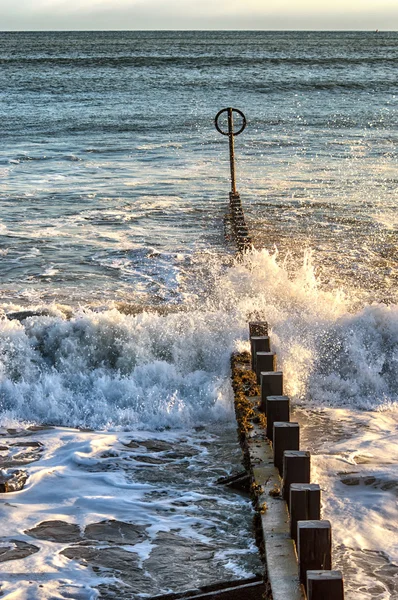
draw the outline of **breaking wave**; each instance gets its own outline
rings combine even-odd
[[[44,314],[38,314],[19,319],[3,317],[0,323],[0,396],[2,424],[24,422],[100,428],[195,426],[203,422],[232,419],[232,404],[229,377],[229,360],[231,351],[248,349],[247,321],[254,318],[267,319],[271,326],[272,342],[285,376],[286,390],[296,401],[336,407],[347,406],[360,409],[380,410],[397,406],[396,368],[398,359],[398,307],[379,304],[369,305],[353,311],[354,297],[340,291],[324,289],[315,272],[311,253],[307,252],[300,268],[295,269],[275,253],[253,251],[229,267],[216,258],[213,262],[207,285],[183,307],[172,312],[145,310],[137,314],[125,314],[114,308],[98,312],[86,307],[67,315],[54,306]]]

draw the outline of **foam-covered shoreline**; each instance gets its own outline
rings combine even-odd
[[[147,431],[119,433],[75,430],[68,428],[49,428],[37,431],[0,432],[2,444],[14,444],[16,434],[19,445],[40,440],[39,452],[26,467],[29,475],[25,488],[19,492],[7,494],[0,503],[3,526],[0,542],[0,571],[4,598],[69,598],[89,600],[99,597],[119,598],[146,597],[179,589],[189,589],[205,583],[244,578],[262,570],[250,530],[251,512],[249,499],[215,486],[216,479],[239,467],[240,457],[234,427],[228,426],[219,434],[213,426],[212,431],[157,432]]]
[[[229,365],[231,351],[248,349],[247,322],[250,318],[266,318],[272,326],[273,345],[284,372],[287,392],[306,422],[303,430],[313,453],[317,479],[328,492],[325,514],[333,519],[337,561],[345,570],[360,569],[369,585],[355,599],[370,600],[368,589],[380,589],[379,600],[389,599],[388,577],[366,568],[366,555],[380,556],[380,568],[393,569],[398,559],[392,515],[397,474],[395,459],[397,392],[394,370],[397,349],[398,315],[397,306],[377,304],[357,308],[357,300],[338,290],[326,289],[317,278],[309,253],[300,269],[293,271],[274,254],[264,251],[248,253],[231,267],[214,262],[209,288],[194,293],[183,309],[160,313],[152,311],[126,315],[113,308],[109,310],[78,309],[67,317],[60,313],[29,317],[21,321],[3,318],[0,323],[2,374],[0,385],[2,426],[18,428],[30,424],[50,423],[59,427],[50,434],[56,446],[67,434],[75,438],[76,449],[68,455],[67,446],[54,453],[53,470],[62,473],[77,457],[83,466],[90,466],[92,450],[101,440],[118,439],[124,435],[162,436],[166,439],[195,438],[195,427],[227,431],[234,427]],[[65,434],[62,425],[91,427],[97,431]],[[50,479],[42,478],[41,492],[51,498],[53,484]],[[82,519],[94,509],[91,500],[83,502]],[[32,511],[32,524],[45,517]],[[347,589],[348,598],[359,590]],[[318,430],[311,426],[315,422],[321,423]],[[349,486],[351,476],[359,480]],[[380,528],[389,532],[380,537]],[[21,495],[30,494],[29,487]]]

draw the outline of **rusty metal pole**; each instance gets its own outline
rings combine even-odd
[[[234,141],[234,137],[242,133],[246,126],[246,117],[240,110],[230,107],[228,107],[219,111],[215,118],[215,127],[221,134],[229,137],[230,168],[231,174],[231,195],[235,197],[239,197],[236,187],[236,173],[235,164]],[[219,118],[225,112],[227,113],[228,121],[228,131],[223,131],[219,124]],[[241,127],[236,131],[234,131],[234,126],[233,113],[236,112],[241,117],[242,121]]]
[[[230,106],[228,109],[228,129],[229,141],[230,159],[231,181],[231,191],[233,195],[237,195],[236,184],[235,165],[234,142],[233,116],[233,110]]]
[[[243,254],[251,248],[252,244],[248,229],[244,217],[243,211],[239,194],[236,188],[236,175],[234,145],[234,137],[242,133],[246,126],[246,118],[241,110],[230,107],[222,109],[218,112],[215,118],[215,126],[218,132],[229,137],[229,142],[230,174],[231,176],[231,191],[229,192],[230,214],[230,220],[232,227],[232,232],[235,238],[239,254]],[[228,126],[225,131],[220,126],[219,119],[225,112],[227,115]],[[243,120],[240,126],[235,132],[233,115],[234,111]],[[277,394],[282,392],[274,392]]]

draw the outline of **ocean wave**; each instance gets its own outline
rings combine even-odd
[[[67,320],[61,313],[29,317],[21,321],[3,318],[0,331],[1,373],[0,394],[2,419],[99,428],[126,427],[177,427],[197,424],[209,420],[231,418],[231,394],[229,378],[229,357],[233,350],[247,347],[247,322],[251,317],[268,319],[272,329],[272,340],[286,378],[286,390],[296,401],[336,407],[347,406],[358,409],[378,410],[396,407],[398,402],[395,373],[398,354],[398,307],[371,304],[356,312],[350,312],[350,297],[337,290],[325,291],[315,276],[311,255],[307,253],[301,267],[293,273],[276,255],[262,251],[248,254],[243,260],[226,269],[222,263],[213,262],[213,284],[191,295],[188,305],[167,314],[144,311],[139,314],[123,314],[116,309],[94,312],[90,309],[80,310]]]
[[[110,67],[117,68],[127,66],[146,68],[161,68],[165,66],[182,66],[202,68],[207,67],[259,67],[271,65],[295,67],[318,67],[362,66],[373,65],[379,67],[396,67],[397,57],[392,56],[388,57],[384,55],[377,56],[373,55],[351,56],[347,55],[331,56],[268,56],[259,54],[260,55],[246,56],[242,55],[230,56],[210,54],[190,55],[147,55],[143,56],[125,55],[60,56],[9,56],[0,58],[0,65],[37,66],[49,65],[54,66],[71,66],[75,68],[84,67]]]

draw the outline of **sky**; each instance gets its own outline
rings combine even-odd
[[[398,30],[398,0],[15,0],[0,0],[0,30],[110,30],[175,29],[233,29],[276,30],[292,29],[349,30]]]

